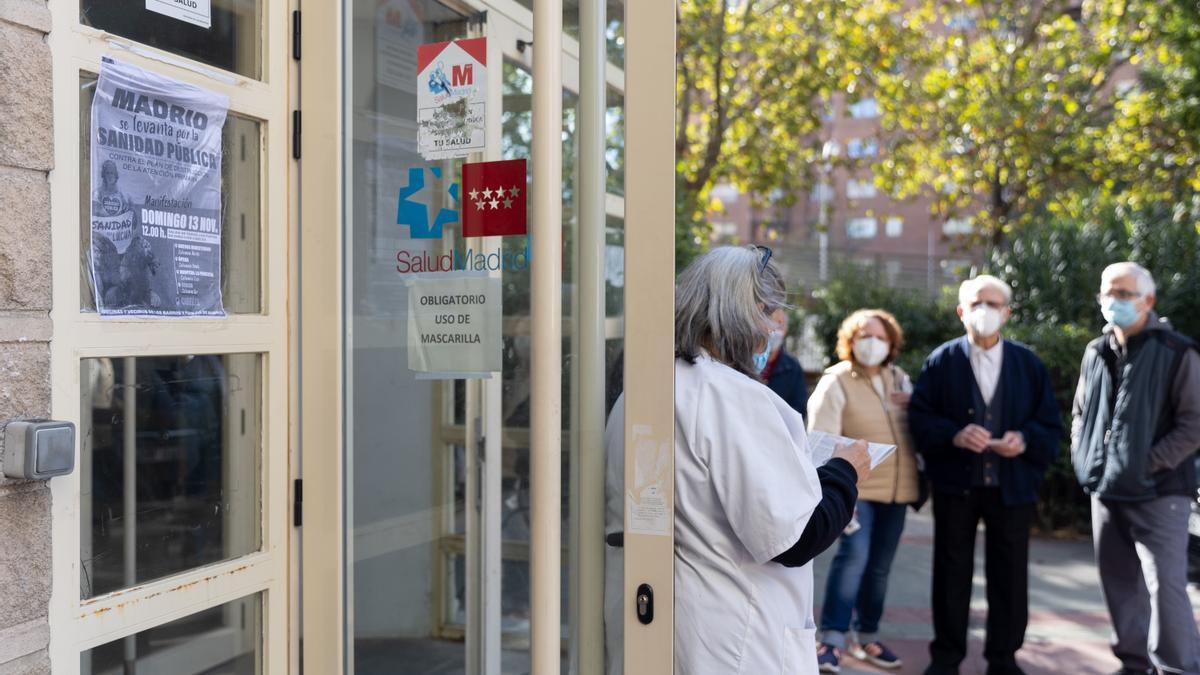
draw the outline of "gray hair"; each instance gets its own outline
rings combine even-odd
[[[1133,262],[1119,262],[1110,265],[1103,271],[1101,279],[1102,284],[1109,280],[1126,276],[1133,276],[1136,280],[1138,292],[1145,297],[1156,296],[1156,284],[1152,275],[1147,269]]]
[[[979,290],[986,288],[991,288],[1001,293],[1006,304],[1010,304],[1013,296],[1013,291],[1007,283],[997,277],[984,274],[965,281],[960,285],[958,296],[960,306],[965,306],[974,299]]]
[[[780,274],[770,261],[764,269],[761,252],[752,247],[718,247],[704,254],[691,263],[679,276],[676,286],[675,315],[675,355],[693,363],[702,349],[708,351],[712,357],[741,372],[754,376],[753,357],[772,329],[770,314],[785,304]]]

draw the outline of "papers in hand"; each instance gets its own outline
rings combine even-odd
[[[810,449],[812,460],[815,466],[821,466],[830,460],[838,445],[850,445],[856,440],[828,433],[816,431],[812,431],[807,434],[808,445]],[[868,443],[868,452],[871,458],[870,469],[875,468],[896,450],[897,445],[891,444]]]

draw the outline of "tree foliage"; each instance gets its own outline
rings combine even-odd
[[[778,0],[689,0],[681,5],[677,42],[677,132],[675,141],[678,181],[677,264],[681,267],[706,244],[709,231],[704,215],[711,206],[708,193],[718,180],[727,180],[752,197],[775,195],[780,203],[789,204],[812,183],[812,165],[820,155],[820,142],[814,132],[821,126],[822,103],[834,91],[843,90],[868,63],[887,62],[895,41],[878,39],[889,15],[900,10],[897,0],[810,0],[792,3]]]
[[[923,0],[903,15],[897,35],[904,56],[891,68],[874,73],[889,150],[877,167],[885,187],[901,196],[923,193],[933,197],[936,217],[973,214],[983,242],[999,246],[1014,230],[1034,223],[1046,206],[1078,186],[1109,180],[1109,141],[1124,121],[1122,78],[1130,79],[1153,42],[1154,3],[1141,0],[1090,0],[1081,6],[1077,0]]]

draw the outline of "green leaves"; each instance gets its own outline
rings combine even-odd
[[[931,216],[940,220],[972,215],[976,233],[962,243],[1005,248],[1060,202],[1099,191],[1123,207],[1188,204],[1181,216],[1195,227],[1200,221],[1191,205],[1200,182],[1200,6],[1188,0],[1049,0],[1037,3],[1022,0],[808,0],[685,0],[680,9],[676,153],[681,190],[680,215],[689,239],[702,248],[708,238],[705,215],[709,189],[724,179],[761,202],[770,194],[786,205],[815,184],[814,168],[820,164],[822,102],[838,91],[853,98],[874,95],[880,106],[883,150],[873,166],[880,188],[900,197],[932,196]]]

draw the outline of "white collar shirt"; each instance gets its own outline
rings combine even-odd
[[[976,381],[985,404],[990,405],[995,393],[998,384],[1002,366],[1004,341],[1001,337],[993,347],[986,349],[980,347],[969,341],[969,356],[971,365]]]

